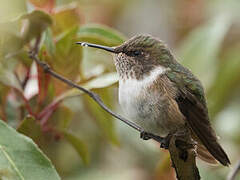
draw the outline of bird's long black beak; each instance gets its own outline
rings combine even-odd
[[[113,47],[104,46],[90,43],[82,42],[76,42],[76,44],[80,44],[82,46],[87,47],[91,47],[100,49],[114,53],[118,53],[114,50],[116,49]]]

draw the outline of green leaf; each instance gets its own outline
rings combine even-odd
[[[76,36],[78,29],[79,28],[75,27],[73,28],[69,29],[71,30],[66,31],[58,36],[56,38],[56,45],[57,55],[59,52],[61,56],[65,56],[69,55],[69,54],[71,50],[74,46],[76,47],[78,46],[75,46],[75,41],[73,40],[77,37]],[[79,49],[78,50],[79,52]],[[65,60],[66,62],[66,59]]]
[[[194,74],[195,74],[202,80],[204,84],[209,84],[215,75],[217,63],[217,56],[221,47],[222,42],[231,24],[231,20],[228,16],[220,15],[210,21],[206,24],[194,30],[185,40],[180,46],[178,53],[183,64],[192,70]],[[206,71],[206,68],[211,69],[211,70]]]
[[[118,146],[120,144],[116,133],[114,123],[114,119],[109,113],[104,110],[94,101],[89,97],[88,96],[84,96],[85,100],[86,100],[86,104],[85,104],[89,113],[96,121],[100,129],[108,140],[113,144]],[[101,97],[103,101],[110,109],[113,104],[113,96],[112,91],[109,90],[111,89],[97,89],[96,92]]]
[[[65,130],[63,131],[62,132],[65,138],[74,148],[82,159],[85,165],[89,164],[89,155],[87,147],[85,143],[79,138],[72,133]]]
[[[65,31],[70,29],[74,27],[74,26],[78,26],[82,21],[82,16],[77,6],[77,4],[72,4],[68,6],[64,6],[63,8],[57,10],[53,15],[53,19],[54,23],[53,30],[54,34],[57,34],[65,32]]]
[[[64,129],[68,128],[71,121],[73,117],[73,115],[72,111],[68,108],[64,106],[60,105],[55,111],[54,109],[53,115],[52,115],[50,120],[49,121],[55,127],[59,129]]]
[[[108,139],[109,140],[115,145],[119,145],[119,142],[116,135],[114,127],[113,120],[112,116],[103,110],[101,108],[98,104],[91,99],[87,98],[86,97],[87,104],[89,111],[91,111],[94,117],[97,121],[99,125]],[[87,89],[99,89],[103,88],[108,87],[114,84],[118,81],[118,76],[116,72],[112,73],[107,73],[94,79],[89,81],[81,86]],[[75,96],[81,95],[84,93],[83,92],[77,89],[73,88],[73,89],[67,91],[55,99],[56,102],[61,101],[67,98]],[[111,97],[112,95],[108,92],[109,91],[105,89],[101,91],[98,91],[101,93],[104,103],[108,104],[110,106],[112,105],[112,101]]]
[[[15,20],[14,21],[10,21],[5,23],[0,23],[0,57],[3,56],[3,57],[8,54],[15,54],[23,47],[24,43],[22,38],[20,35],[20,25],[19,21]]]
[[[0,57],[7,55],[5,54],[15,55],[19,53],[19,49],[20,51],[24,45],[34,38],[40,37],[41,33],[48,27],[52,24],[52,21],[50,16],[46,13],[42,11],[37,10],[30,13],[26,13],[20,16],[20,17],[8,22],[2,23],[0,23]],[[24,21],[22,20],[27,20],[28,22]],[[21,33],[20,35],[20,31],[22,31]]]
[[[32,59],[29,58],[29,53],[26,51],[22,50],[20,51],[16,52],[18,53],[13,54],[15,59],[16,59],[20,62],[21,62],[28,68],[30,68],[32,64],[33,60],[32,62]]]
[[[36,10],[30,13],[25,14],[20,17],[21,20],[27,19],[28,21],[29,22],[24,24],[24,29],[23,34],[22,36],[25,43],[26,43],[33,39],[34,38],[40,37],[41,33],[48,27],[52,24],[52,20],[50,16],[46,13],[42,11],[38,10]]]
[[[81,48],[75,44],[75,42],[76,34],[78,29],[79,28],[75,27],[65,32],[56,37],[56,39],[55,48],[50,49],[46,43],[46,46],[48,50],[47,51],[52,53],[48,55],[50,56],[44,56],[45,60],[50,64],[51,64],[54,70],[61,73],[64,76],[74,80],[75,79],[79,76],[79,67],[81,62],[82,52]],[[48,42],[48,44],[52,44],[51,46],[53,46],[52,42]],[[49,39],[49,41],[53,41],[51,40]]]
[[[40,180],[44,179],[59,180],[60,178],[50,161],[41,151],[31,139],[17,132],[2,121],[0,121],[0,170],[2,170],[6,173],[1,173],[1,179],[5,179],[24,180]]]
[[[17,89],[21,90],[20,84],[19,83],[17,79],[14,74],[10,72],[6,69],[3,69],[1,65],[0,66],[0,82],[7,86],[16,88]]]
[[[36,142],[37,142],[42,134],[41,127],[40,125],[33,116],[28,116],[26,117],[25,117],[23,121],[22,121],[17,129],[17,131],[31,138]]]
[[[55,44],[53,40],[53,37],[52,30],[49,28],[48,27],[44,34],[44,44],[46,47],[46,51],[47,49],[48,54],[53,55],[56,53],[56,49]]]
[[[116,46],[122,44],[125,40],[126,39],[124,35],[123,35],[119,32],[109,27],[97,24],[91,24],[83,26],[82,26],[79,28],[77,36],[79,41],[85,41],[93,43],[98,43],[109,46]]]
[[[83,87],[89,90],[91,89],[95,89],[107,87],[112,85],[118,82],[118,76],[116,72],[111,72],[113,73],[107,73],[95,78],[89,81],[84,84],[80,85]],[[80,95],[84,93],[83,92],[75,88],[73,88],[65,92],[56,98],[56,101],[60,101],[66,98],[67,98]]]
[[[2,59],[1,63],[0,64],[0,83],[1,83],[7,86],[16,88],[17,89],[20,91],[22,91],[21,85],[20,84],[14,73],[14,70],[16,65],[16,61],[15,61],[12,59]]]
[[[109,72],[111,73],[107,73],[93,79],[87,82],[84,86],[85,88],[90,89],[97,89],[107,87],[112,85],[116,83],[117,81],[118,83],[118,74],[115,72]]]

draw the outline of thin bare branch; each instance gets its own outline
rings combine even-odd
[[[82,87],[76,84],[70,80],[65,78],[52,70],[51,69],[47,64],[39,59],[35,53],[35,51],[32,51],[29,56],[32,59],[39,65],[43,68],[44,72],[49,74],[59,80],[67,84],[72,87],[79,89],[81,91],[82,91],[88,95],[93,99],[106,111],[116,118],[120,120],[126,124],[140,132],[144,131],[143,130],[141,127],[134,123],[129,120],[128,120],[120,115],[117,114],[112,111],[105,105],[101,99],[97,94]]]
[[[235,180],[237,175],[240,171],[240,160],[239,160],[236,165],[233,169],[228,176],[227,180]]]

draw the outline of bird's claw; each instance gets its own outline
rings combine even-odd
[[[140,136],[141,139],[146,140],[153,139],[160,143],[160,148],[168,149],[169,147],[169,142],[171,138],[171,135],[170,134],[165,137],[156,136],[156,135],[143,131],[141,131]]]
[[[162,138],[162,142],[161,143],[160,148],[168,149],[169,147],[170,140],[172,136],[171,134],[168,134],[166,137]]]
[[[160,146],[160,148],[167,149],[169,148],[169,140],[165,138],[164,138],[161,143]]]
[[[148,140],[152,138],[150,133],[144,132],[146,131],[141,131],[140,136],[140,138],[144,140]]]

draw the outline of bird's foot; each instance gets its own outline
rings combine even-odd
[[[153,139],[161,144],[160,147],[161,148],[168,149],[169,145],[169,142],[172,136],[170,134],[165,137],[158,136],[151,133],[150,133],[143,131],[140,133],[140,138],[144,140],[146,140]]]
[[[169,134],[167,136],[163,138],[161,144],[160,143],[160,148],[168,149],[169,147],[170,140],[172,136],[173,135]]]
[[[146,131],[141,131],[140,136],[141,139],[146,140],[152,139],[152,134],[150,133],[144,132]]]

